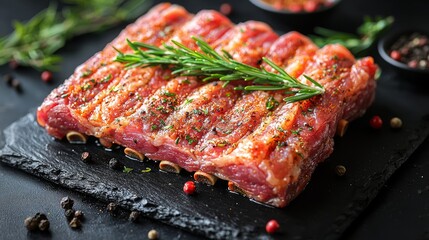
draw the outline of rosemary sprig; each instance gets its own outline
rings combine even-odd
[[[43,11],[39,13],[26,23],[18,22],[14,22],[14,32],[7,36],[0,38],[0,66],[10,61],[16,61],[19,65],[32,67],[38,70],[56,70],[61,59],[55,52],[64,46],[66,41],[76,36],[92,32],[100,31],[124,21],[127,21],[137,17],[149,7],[148,0],[64,0],[68,5],[63,8],[61,12],[57,12],[57,7],[52,5]]]
[[[234,60],[229,53],[224,50],[222,55],[218,53],[203,40],[199,38],[192,37],[202,52],[192,50],[177,41],[172,41],[173,45],[164,44],[162,48],[139,42],[132,42],[127,40],[130,47],[134,50],[134,54],[125,54],[117,50],[118,54],[116,61],[124,63],[126,67],[146,67],[160,65],[172,66],[174,70],[172,73],[176,75],[191,76],[200,76],[204,77],[203,81],[218,80],[225,81],[226,84],[232,81],[239,80],[252,81],[254,85],[242,87],[236,87],[236,90],[262,91],[279,90],[285,90],[292,95],[283,99],[287,102],[294,102],[310,98],[324,93],[324,88],[317,82],[313,79],[305,75],[303,76],[313,84],[307,85],[297,80],[267,58],[262,60],[278,72],[277,73],[269,72],[264,67],[259,68],[253,67]]]
[[[358,27],[357,34],[354,34],[336,31],[320,27],[316,27],[314,31],[320,36],[311,36],[312,40],[320,47],[328,44],[337,43],[341,44],[346,47],[354,54],[358,56],[362,56],[368,48],[372,46],[376,39],[388,29],[394,23],[394,18],[390,16],[385,18],[378,17],[374,18],[366,17],[362,25]]]

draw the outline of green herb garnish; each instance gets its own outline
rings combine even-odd
[[[269,110],[274,110],[274,108],[276,108],[279,104],[279,102],[275,100],[272,96],[270,96],[266,103],[266,109]]]
[[[141,173],[147,173],[151,171],[151,168],[147,167],[145,168],[147,169],[141,170]]]
[[[108,76],[104,77],[101,81],[101,83],[106,83],[111,80],[112,76],[110,73]]]
[[[83,72],[81,76],[82,78],[85,77],[86,77],[92,74],[92,71],[91,70],[87,70]]]
[[[302,130],[302,128],[298,128],[297,130],[291,130],[291,133],[296,135],[300,135],[300,133]]]
[[[175,97],[176,95],[177,94],[168,91],[164,91],[162,94],[168,97]]]
[[[261,59],[278,72],[277,73],[269,72],[264,67],[258,68],[241,63],[231,58],[230,54],[224,51],[222,55],[217,52],[212,48],[203,40],[196,37],[192,37],[202,52],[192,50],[180,43],[172,40],[173,45],[163,44],[163,48],[139,42],[132,42],[127,40],[129,45],[135,52],[131,54],[125,54],[118,50],[118,54],[116,61],[123,63],[128,67],[145,67],[161,65],[174,66],[173,75],[194,76],[201,76],[205,77],[202,81],[217,80],[225,81],[225,85],[231,81],[240,80],[251,81],[256,84],[235,89],[254,91],[259,90],[263,91],[276,90],[286,90],[292,95],[283,99],[287,102],[294,102],[310,98],[324,93],[324,88],[317,82],[313,79],[305,75],[304,76],[307,80],[311,82],[312,86],[304,84],[288,74],[281,68],[266,58]]]
[[[185,101],[185,105],[189,104],[193,102],[193,99],[186,99]]]
[[[372,46],[376,39],[392,25],[395,19],[392,16],[384,18],[379,17],[375,18],[366,17],[363,24],[357,28],[357,34],[353,34],[342,32],[332,30],[320,27],[315,28],[314,32],[320,36],[311,36],[312,40],[320,47],[321,47],[327,44],[339,43],[346,47],[354,54],[360,57],[365,51]]]
[[[196,142],[196,140],[192,138],[191,137],[190,135],[186,135],[185,138],[188,142],[189,146],[190,145],[195,142]]]
[[[132,169],[134,168],[131,168],[124,166],[123,172],[125,173],[129,173],[134,170]]]
[[[149,6],[149,1],[145,0],[66,0],[69,5],[63,8],[61,12],[57,12],[57,8],[54,4],[39,13],[26,23],[18,22],[14,22],[14,32],[7,36],[0,38],[0,66],[11,61],[16,61],[19,65],[32,67],[38,70],[56,70],[61,59],[60,56],[56,55],[56,51],[63,47],[67,40],[80,35],[103,30],[109,27],[116,25],[121,22],[131,20],[141,15]]]

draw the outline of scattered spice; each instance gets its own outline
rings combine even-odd
[[[148,234],[148,239],[153,240],[158,239],[158,232],[155,230],[153,229],[149,231]]]
[[[44,82],[49,83],[47,82],[51,82],[52,78],[52,72],[48,71],[43,71],[41,74],[41,78]]]
[[[344,176],[346,172],[346,167],[342,165],[337,165],[335,168],[335,173],[339,176]]]
[[[49,229],[50,225],[50,224],[49,220],[45,219],[43,220],[41,220],[38,226],[38,228],[42,231],[47,231]]]
[[[190,145],[195,142],[196,142],[196,140],[192,138],[191,137],[190,135],[186,135],[185,138],[188,142],[189,146]]]
[[[123,171],[125,173],[129,173],[133,171],[133,168],[131,168],[124,166]]]
[[[295,130],[291,130],[291,133],[295,135],[300,135],[300,133],[302,130],[302,128],[299,128]]]
[[[64,209],[71,209],[73,206],[74,202],[75,201],[70,198],[71,197],[65,196],[67,197],[63,197],[60,202],[61,207]]]
[[[40,222],[42,220],[47,220],[47,216],[45,214],[41,213],[35,213],[37,214],[33,217],[37,220],[36,221]]]
[[[92,74],[92,70],[88,69],[87,69],[81,74],[81,78],[87,77],[91,75]]]
[[[395,60],[403,63],[407,65],[412,68],[416,68],[425,69],[429,68],[429,36],[417,32],[415,32],[410,34],[401,36],[398,39],[390,48],[390,57]]]
[[[266,109],[269,110],[274,110],[274,108],[276,108],[279,104],[278,100],[277,102],[272,96],[270,97],[269,98],[266,103]]]
[[[275,219],[268,221],[265,228],[267,233],[272,234],[276,232],[277,232],[280,227],[279,223],[275,220],[273,220]]]
[[[112,74],[107,75],[109,76],[104,77],[101,81],[101,83],[107,83],[110,79],[111,81],[112,75]]]
[[[162,93],[164,96],[170,97],[174,97],[177,95],[175,93],[167,91],[165,91]]]
[[[222,3],[224,4],[221,4],[220,8],[220,12],[224,15],[226,16],[230,15],[232,11],[232,7],[231,4],[226,3]]]
[[[78,218],[74,217],[70,222],[69,225],[71,228],[76,229],[81,227],[81,222]]]
[[[391,58],[397,61],[400,61],[401,57],[401,55],[399,51],[395,50],[393,50],[392,52],[391,50],[390,56]]]
[[[92,158],[91,154],[90,153],[85,151],[85,153],[84,151],[81,155],[81,160],[86,163],[87,163],[91,162]]]
[[[115,158],[111,158],[109,161],[109,167],[112,169],[117,170],[121,169],[123,165],[116,159]]]
[[[11,87],[17,92],[21,92],[22,90],[21,84],[19,80],[15,78],[14,77],[11,81]]]
[[[116,203],[111,202],[111,204],[110,202],[107,206],[107,210],[112,214],[116,213],[117,209],[118,208]]]
[[[393,117],[390,121],[390,124],[391,128],[396,129],[398,129],[402,127],[402,123],[403,124],[401,119],[397,117]]]
[[[186,105],[192,103],[193,101],[192,97],[191,99],[186,99],[184,104]]]
[[[27,230],[32,231],[38,230],[45,231],[49,229],[50,224],[45,214],[41,213],[36,213],[34,217],[28,217],[24,220],[24,224],[27,229]]]
[[[188,181],[184,184],[183,189],[183,190],[187,195],[191,195],[195,193],[195,188],[196,190],[195,183],[192,181]]]
[[[74,219],[75,211],[74,209],[67,209],[64,213],[65,216],[68,221],[70,221],[73,217]]]
[[[83,212],[80,210],[76,210],[74,214],[74,217],[79,219],[82,220],[84,216]]]
[[[5,74],[3,77],[3,79],[7,85],[11,86],[12,84],[13,76],[9,74]]]
[[[412,68],[417,68],[417,64],[418,66],[417,60],[413,60],[409,61],[407,65]]]
[[[133,222],[137,222],[140,215],[140,212],[138,211],[132,211],[129,216],[129,221]]]
[[[38,221],[33,217],[27,217],[24,222],[25,227],[30,231],[34,231],[38,229]]]
[[[91,88],[92,86],[90,82],[85,83],[82,87],[81,85],[81,89],[85,91]]]
[[[374,129],[380,129],[382,127],[383,123],[383,122],[380,116],[376,115],[371,118],[369,124],[370,122],[370,126]]]

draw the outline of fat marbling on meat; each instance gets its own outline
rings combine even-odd
[[[306,37],[296,32],[291,32],[279,37],[269,26],[261,22],[249,21],[235,25],[226,17],[215,11],[205,10],[193,15],[180,6],[165,3],[156,6],[121,32],[118,37],[75,70],[74,74],[48,96],[37,111],[37,121],[52,136],[61,139],[71,130],[99,138],[104,143],[115,143],[132,149],[154,160],[167,160],[189,171],[202,171],[232,182],[243,193],[252,199],[282,208],[293,199],[304,189],[317,165],[333,152],[335,128],[341,119],[352,120],[362,115],[373,101],[376,87],[374,76],[377,68],[370,56],[358,60],[342,45],[328,45],[320,49]],[[235,86],[246,83],[241,81],[224,86],[222,81],[203,82],[197,77],[174,76],[169,69],[161,67],[135,68],[130,69],[115,61],[116,53],[113,47],[128,54],[133,51],[127,46],[126,39],[160,46],[164,43],[171,44],[172,39],[182,43],[192,49],[199,50],[191,36],[198,36],[207,42],[217,51],[226,50],[235,60],[254,66],[260,66],[262,57],[267,57],[299,80],[305,82],[304,74],[311,77],[324,86],[325,94],[292,104],[282,101],[286,93],[279,91],[272,92],[264,91],[245,92],[234,90]],[[280,103],[272,110],[267,110],[266,103],[269,99],[274,99]],[[262,63],[270,72],[274,70]]]

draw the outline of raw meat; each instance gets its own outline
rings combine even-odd
[[[347,49],[339,45],[329,45],[319,49],[307,38],[295,31],[278,37],[269,26],[261,22],[251,21],[234,25],[225,17],[216,11],[202,11],[194,16],[178,5],[159,4],[124,30],[113,42],[76,69],[75,73],[47,97],[37,113],[37,122],[56,138],[62,138],[72,130],[99,138],[106,144],[115,143],[139,152],[153,160],[167,160],[189,171],[199,170],[229,181],[244,194],[258,201],[282,208],[299,194],[307,184],[315,167],[332,153],[336,128],[341,119],[351,120],[363,114],[374,99],[375,85],[374,75],[377,68],[371,57],[356,60]],[[286,93],[257,91],[246,93],[232,89],[238,84],[246,84],[242,81],[224,86],[222,81],[203,83],[196,77],[173,76],[170,70],[160,67],[126,69],[123,65],[114,61],[116,53],[113,47],[125,52],[131,52],[125,40],[139,41],[159,46],[173,39],[193,49],[198,49],[190,36],[199,36],[218,51],[226,50],[238,61],[257,67],[265,56],[302,81],[306,81],[302,74],[310,76],[324,86],[325,94],[304,101],[288,104],[282,101]],[[274,110],[268,110],[265,103],[270,99],[274,99],[280,103]]]

